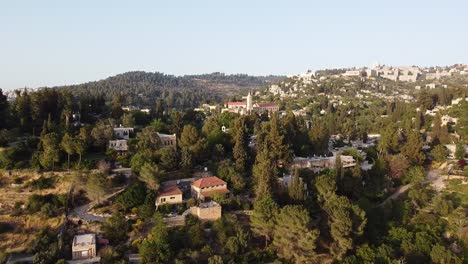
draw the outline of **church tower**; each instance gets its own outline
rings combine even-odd
[[[247,100],[246,105],[248,113],[249,112],[253,110],[252,95],[250,91],[249,92],[247,96]]]

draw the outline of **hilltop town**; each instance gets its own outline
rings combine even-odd
[[[92,86],[100,87],[98,83],[77,86],[80,92],[64,87],[18,90],[7,94],[0,89],[0,250],[0,263],[316,263],[465,263],[468,238],[468,65],[457,64],[445,67],[401,67],[376,65],[371,67],[310,71],[285,77],[228,77],[218,74],[185,78],[140,73],[136,75],[161,77],[146,95],[140,86],[141,80],[119,76],[127,86],[137,88],[126,91],[106,86],[107,94],[86,92]],[[185,79],[199,78],[196,86],[186,82],[182,92],[171,90],[160,83],[180,84]],[[212,79],[206,89],[218,93],[206,100],[202,78]]]

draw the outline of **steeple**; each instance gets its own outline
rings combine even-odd
[[[248,112],[253,110],[252,95],[250,90],[247,96],[247,100],[246,104],[247,110]]]

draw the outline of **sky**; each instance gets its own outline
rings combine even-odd
[[[0,88],[7,89],[75,84],[102,79],[120,73],[139,70],[179,75],[218,72],[260,75],[300,73],[310,69],[338,68],[360,66],[369,66],[376,62],[389,65],[451,65],[457,63],[468,63],[468,1],[461,0],[427,1],[411,0],[345,0],[341,1],[271,0],[202,0],[130,1],[108,0],[50,1],[0,0]]]

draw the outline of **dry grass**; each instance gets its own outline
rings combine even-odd
[[[49,173],[42,174],[29,170],[18,170],[12,171],[12,175],[5,171],[0,172],[1,181],[0,190],[0,222],[11,224],[15,228],[11,231],[0,234],[0,252],[24,252],[31,248],[38,231],[43,228],[48,228],[54,230],[63,224],[63,217],[49,218],[45,218],[41,215],[37,213],[31,215],[25,214],[18,216],[9,215],[14,211],[13,206],[18,202],[26,205],[29,197],[34,194],[38,194],[43,195],[52,193],[55,194],[62,194],[67,192],[70,186],[70,180],[66,172],[54,172],[53,175],[57,180],[53,188],[42,190],[33,190],[28,187],[27,183],[42,176],[50,177],[53,174]],[[21,178],[24,182],[17,186],[13,185],[15,178]]]
[[[22,252],[26,251],[32,247],[35,238],[38,231],[42,228],[48,228],[52,230],[56,230],[60,226],[63,224],[63,217],[51,218],[47,219],[40,216],[36,214],[37,215],[25,215],[14,217],[7,215],[0,215],[0,222],[8,222],[14,226],[14,230],[0,235],[0,252]]]

